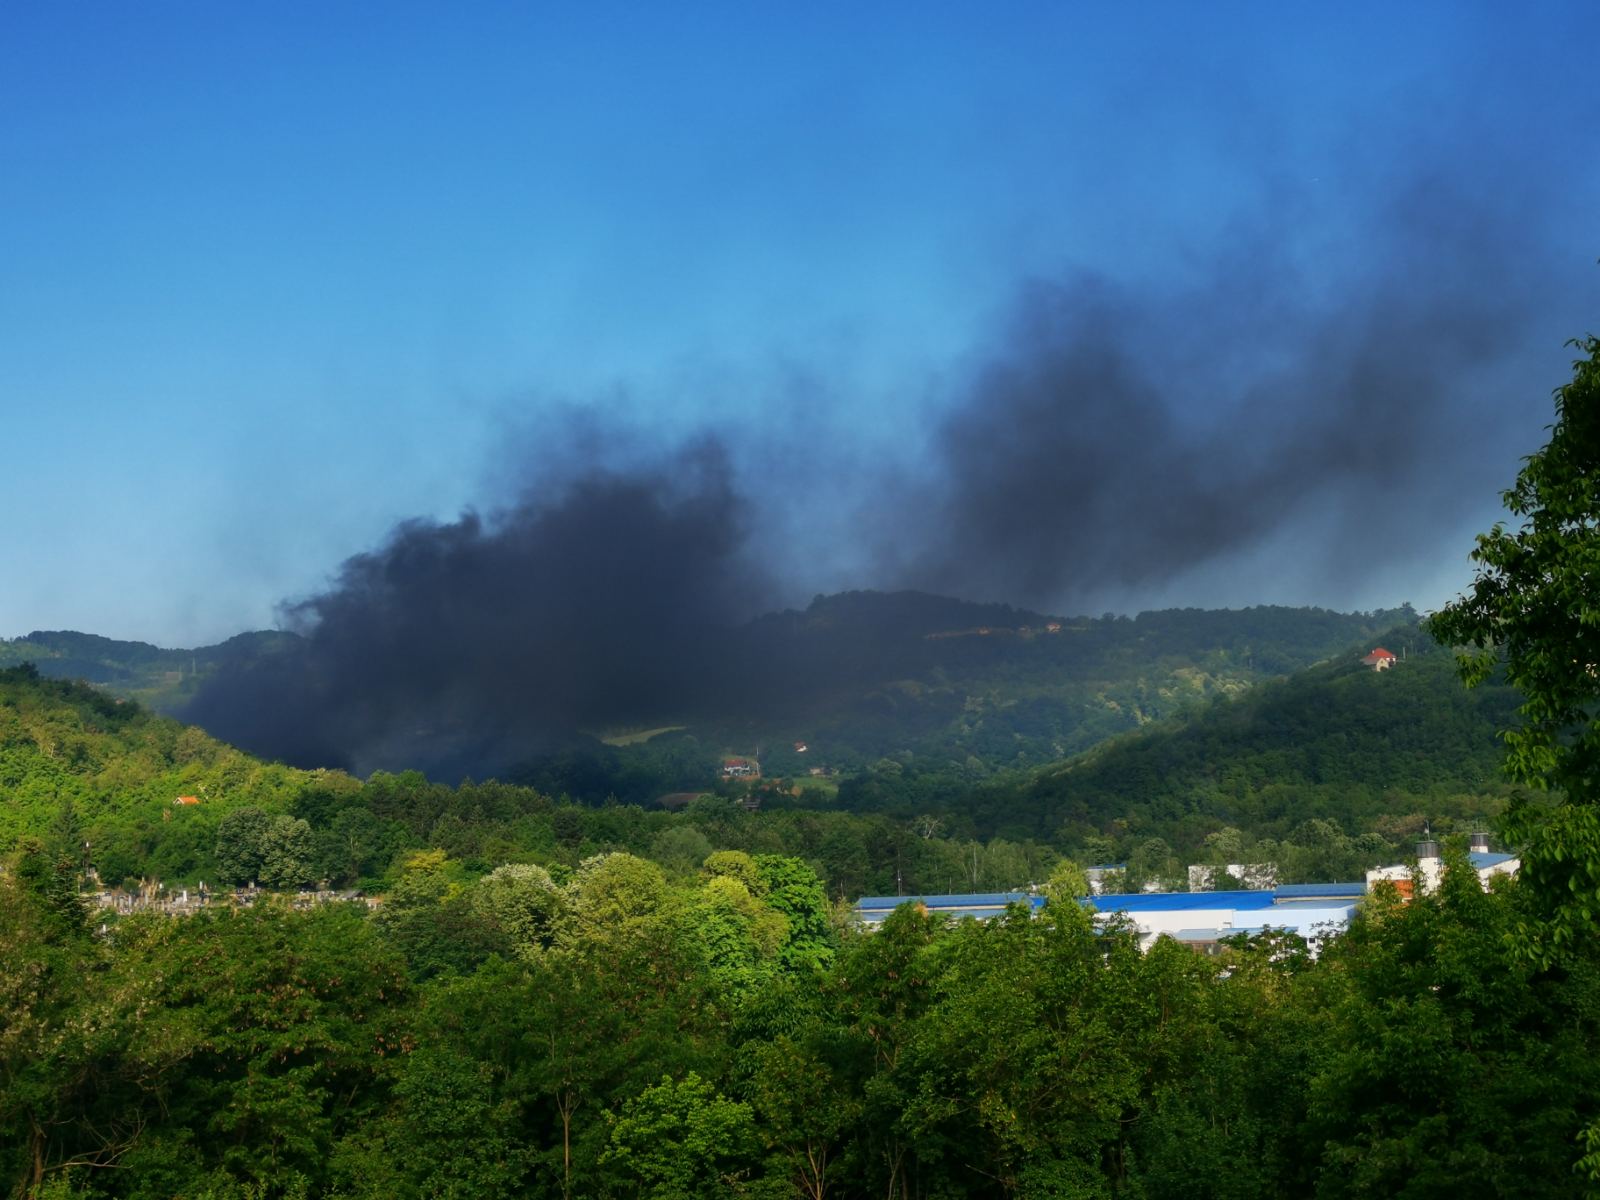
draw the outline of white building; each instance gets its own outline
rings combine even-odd
[[[1417,864],[1415,870],[1407,863],[1376,868],[1367,872],[1366,881],[1369,892],[1378,882],[1391,882],[1403,896],[1411,896],[1415,878],[1420,880],[1424,894],[1437,889],[1445,866],[1436,840],[1426,839],[1417,844]],[[1515,875],[1520,868],[1520,858],[1512,854],[1489,851],[1487,834],[1473,834],[1467,860],[1478,875],[1482,886],[1487,889],[1491,880],[1498,875]]]

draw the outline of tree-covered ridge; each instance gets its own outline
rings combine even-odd
[[[0,880],[0,1175],[14,1196],[127,1198],[636,1197],[1141,1197],[1581,1196],[1576,1137],[1600,1109],[1600,973],[1591,944],[1539,967],[1515,945],[1526,899],[1516,883],[1485,894],[1470,871],[1452,869],[1441,891],[1406,904],[1380,894],[1315,961],[1292,936],[1236,943],[1209,959],[1164,940],[1143,955],[1131,930],[1097,925],[1074,903],[953,927],[904,907],[872,935],[829,924],[816,878],[790,858],[723,853],[677,880],[625,853],[587,858],[561,882],[536,869],[507,868],[462,885],[432,856],[418,856],[379,912],[342,904],[300,913],[272,903],[178,920],[134,916],[92,937],[65,874],[35,849],[24,849]]]
[[[44,677],[93,682],[124,698],[136,699],[160,711],[172,712],[192,698],[200,681],[223,666],[291,650],[296,640],[292,634],[270,631],[243,633],[216,645],[187,649],[164,649],[145,642],[119,640],[77,631],[36,631],[14,639],[0,639],[0,668],[32,663]]]
[[[675,813],[647,804],[576,803],[563,785],[596,764],[574,758],[531,785],[488,781],[445,786],[414,772],[376,774],[364,782],[336,772],[304,772],[258,762],[201,734],[93,689],[11,670],[0,692],[0,849],[35,835],[95,867],[106,884],[156,877],[174,886],[255,882],[280,889],[309,885],[389,887],[409,853],[442,850],[466,879],[513,860],[566,871],[593,854],[625,850],[681,875],[715,850],[786,854],[811,864],[832,896],[1007,889],[1041,883],[1064,855],[1084,862],[1129,861],[1137,878],[1180,881],[1187,862],[1278,861],[1285,881],[1342,879],[1405,854],[1425,820],[1442,833],[1482,825],[1503,801],[1493,762],[1493,715],[1511,699],[1492,692],[1462,693],[1439,655],[1414,646],[1404,663],[1378,676],[1345,659],[1233,700],[1219,699],[1182,722],[1150,727],[1062,769],[998,775],[914,756],[887,759],[840,787],[838,811],[823,792],[767,791],[761,811],[749,812],[730,795],[710,795]],[[612,752],[614,771],[598,775],[597,790],[636,774],[641,797],[656,795],[657,773],[715,771],[717,758],[688,733]]]
[[[930,841],[888,817],[809,811],[752,812],[726,797],[707,796],[683,812],[622,804],[585,805],[526,786],[490,781],[445,786],[414,772],[375,774],[364,782],[337,772],[302,771],[258,761],[191,728],[83,684],[44,679],[28,666],[0,671],[0,854],[32,836],[79,867],[93,867],[108,887],[153,878],[174,885],[256,883],[281,889],[316,883],[389,886],[415,851],[437,851],[449,859],[454,878],[470,879],[508,861],[536,862],[562,872],[597,854],[624,851],[648,858],[675,875],[692,870],[714,849],[793,855],[816,866],[834,897],[907,885],[932,890],[964,879],[972,886],[1012,888],[1046,876],[1057,855],[1043,844],[975,844],[958,830]]]
[[[1413,636],[1410,654],[1387,671],[1373,671],[1348,656],[1220,701],[1180,720],[1111,742],[1064,766],[1045,770],[1023,795],[1045,826],[1066,822],[1094,827],[1119,818],[1132,825],[1173,826],[1216,819],[1265,834],[1282,833],[1299,821],[1320,816],[1360,829],[1395,813],[1400,801],[1436,820],[1482,812],[1469,798],[1503,794],[1496,731],[1511,722],[1519,696],[1507,686],[1491,686],[1470,694],[1458,686],[1449,654]]]
[[[815,599],[805,610],[770,614],[723,633],[707,672],[725,680],[706,700],[656,714],[655,726],[687,726],[706,763],[723,751],[761,752],[769,774],[797,774],[818,763],[848,774],[893,753],[938,756],[987,771],[1045,764],[1211,696],[1229,693],[1333,655],[1414,614],[1408,609],[1349,614],[1309,608],[1258,607],[1234,611],[1170,610],[1129,617],[1065,618],[917,593],[849,592]],[[251,633],[199,650],[171,650],[72,632],[37,632],[0,645],[0,666],[32,660],[47,677],[84,679],[164,712],[181,714],[200,686],[220,671],[271,676],[305,649],[291,633]],[[381,763],[396,771],[415,767],[451,783],[465,774],[507,776],[515,766],[525,779],[596,802],[611,794],[636,803],[695,782],[647,778],[634,765],[653,756],[638,747],[617,755],[570,730],[551,730],[519,750],[495,737],[480,745],[446,713],[437,713],[429,736],[411,733],[401,740],[407,760]],[[300,766],[337,765],[311,737]],[[553,752],[545,745],[555,735],[570,741]]]
[[[816,599],[807,610],[762,618],[743,632],[744,652],[754,668],[778,685],[779,707],[735,723],[712,713],[701,725],[726,737],[768,742],[774,772],[794,772],[821,758],[851,771],[900,752],[944,757],[961,764],[974,757],[987,770],[1048,763],[1217,694],[1228,694],[1338,653],[1416,615],[1407,609],[1351,614],[1267,606],[1240,610],[1183,609],[1141,613],[1137,617],[1061,618],[910,593],[848,593]],[[808,759],[787,749],[795,737],[806,741]]]
[[[0,670],[0,847],[13,848],[23,836],[50,836],[77,858],[87,840],[89,859],[109,882],[149,874],[182,880],[210,863],[220,821],[230,810],[247,805],[283,812],[313,779],[331,788],[352,787],[355,781],[263,763],[188,726],[82,683],[44,679],[31,665]],[[179,797],[191,797],[198,803],[174,804]]]
[[[1159,839],[1186,862],[1210,857],[1211,837],[1228,830],[1231,850],[1243,854],[1253,842],[1290,839],[1307,821],[1327,821],[1350,836],[1377,831],[1396,850],[1427,821],[1438,831],[1488,823],[1503,804],[1508,787],[1499,773],[1497,731],[1512,719],[1518,695],[1501,684],[1466,693],[1455,679],[1450,655],[1408,624],[1381,635],[1406,656],[1382,673],[1358,662],[1370,644],[1299,673],[1189,707],[1177,716],[1122,735],[1064,762],[986,780],[982,772],[913,758],[884,762],[840,787],[840,802],[858,811],[960,813],[979,836],[1044,839],[1088,859],[1123,859],[1146,839]]]

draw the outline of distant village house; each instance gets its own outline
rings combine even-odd
[[[1382,647],[1378,647],[1361,660],[1362,664],[1372,667],[1376,671],[1382,671],[1391,667],[1396,660],[1396,655]]]

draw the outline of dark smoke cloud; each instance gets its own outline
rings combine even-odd
[[[1307,537],[1278,569],[1323,581],[1373,572],[1438,539],[1450,509],[1507,472],[1506,438],[1539,403],[1539,390],[1524,388],[1508,406],[1499,367],[1525,347],[1539,305],[1528,270],[1529,215],[1488,208],[1441,177],[1412,183],[1365,232],[1368,270],[1344,273],[1339,286],[1316,295],[1282,253],[1274,223],[1241,234],[1198,287],[1167,292],[1089,276],[1032,283],[1017,301],[1001,349],[979,368],[962,399],[939,423],[933,478],[902,511],[931,517],[909,540],[904,518],[895,525],[908,585],[1014,602],[1068,607],[1107,592],[1131,593],[1240,556],[1304,520]]]
[[[1545,417],[1543,377],[1512,379],[1532,344],[1545,351],[1575,330],[1552,326],[1536,205],[1487,205],[1445,172],[1394,188],[1380,213],[1350,222],[1350,260],[1374,266],[1299,270],[1288,247],[1304,206],[1292,203],[1229,231],[1226,251],[1200,270],[1191,259],[1145,285],[1072,272],[1024,286],[999,339],[932,415],[928,455],[887,463],[812,430],[799,450],[780,434],[739,431],[737,459],[714,437],[653,455],[635,433],[594,418],[540,431],[534,486],[500,512],[400,525],[382,547],[347,561],[327,590],[282,610],[302,648],[224,675],[204,691],[189,716],[220,736],[289,762],[367,768],[423,765],[441,778],[500,770],[580,729],[752,713],[773,690],[738,626],[776,600],[770,578],[781,560],[787,597],[809,595],[820,573],[840,579],[839,560],[864,563],[843,582],[855,587],[905,586],[1071,614],[1109,590],[1132,594],[1227,570],[1270,547],[1292,546],[1270,569],[1344,585],[1454,533],[1464,505],[1489,500]],[[1233,579],[1229,603],[1256,603],[1260,578]]]
[[[566,479],[554,495],[534,496],[488,517],[469,512],[454,523],[407,522],[379,549],[347,560],[329,590],[283,608],[283,624],[303,637],[300,649],[224,675],[203,691],[188,716],[219,736],[290,762],[355,768],[426,765],[443,774],[505,765],[578,729],[690,713],[738,676],[716,653],[731,626],[771,600],[761,573],[747,554],[746,516],[721,445],[707,438],[650,466],[592,470]]]

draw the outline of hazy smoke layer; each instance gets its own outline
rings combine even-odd
[[[292,762],[370,768],[427,763],[443,773],[504,764],[573,729],[695,710],[701,699],[726,682],[717,642],[732,625],[770,600],[759,573],[746,558],[744,515],[721,447],[707,440],[650,468],[582,475],[549,500],[531,500],[487,518],[469,513],[453,524],[410,522],[396,529],[385,546],[345,562],[331,590],[285,608],[285,624],[304,636],[303,650],[221,677],[200,696],[188,715],[219,736]]]
[[[1413,184],[1369,231],[1366,252],[1374,266],[1315,296],[1274,250],[1272,227],[1244,234],[1198,286],[1171,294],[1132,289],[1094,278],[1036,283],[1024,290],[1004,342],[941,424],[933,480],[906,510],[933,516],[914,539],[903,578],[913,586],[1045,606],[1161,582],[1243,552],[1304,519],[1308,536],[1280,566],[1284,572],[1328,580],[1370,572],[1439,539],[1441,515],[1508,471],[1503,433],[1519,426],[1491,368],[1524,345],[1536,307],[1519,265],[1527,216],[1487,212],[1440,182]]]
[[[732,463],[713,438],[630,467],[605,467],[606,432],[591,424],[575,427],[566,468],[504,512],[401,525],[382,547],[346,562],[328,591],[285,608],[285,625],[303,635],[302,649],[216,679],[188,715],[221,737],[292,762],[355,767],[426,765],[441,777],[498,770],[571,730],[707,713],[740,714],[784,685],[743,659],[755,644],[730,632],[774,598],[759,563],[784,558],[789,596],[810,594],[808,557],[762,526],[776,496],[817,509],[818,545],[872,564],[849,581],[856,587],[908,586],[1068,613],[1111,588],[1129,592],[1231,565],[1289,541],[1281,568],[1300,577],[1349,580],[1438,540],[1464,501],[1485,495],[1512,470],[1504,433],[1534,424],[1504,404],[1505,370],[1532,340],[1556,340],[1571,330],[1527,330],[1539,309],[1522,268],[1536,216],[1485,210],[1438,181],[1409,186],[1360,236],[1367,271],[1318,271],[1316,291],[1285,260],[1273,221],[1235,232],[1219,261],[1142,288],[1084,276],[1026,286],[1000,339],[933,417],[932,455],[848,480],[829,475],[826,455],[766,455],[765,466],[803,458],[811,475],[803,489]],[[873,514],[852,524],[837,513]]]

